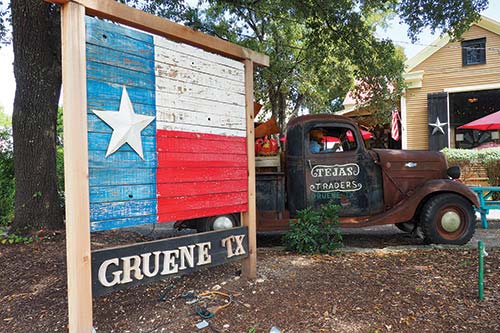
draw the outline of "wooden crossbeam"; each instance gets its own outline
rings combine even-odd
[[[81,5],[85,7],[86,13],[88,15],[109,19],[115,22],[120,23],[173,40],[197,47],[218,54],[241,61],[250,60],[255,64],[261,66],[269,66],[269,58],[266,54],[259,53],[213,36],[202,33],[165,19],[111,0],[44,0],[48,2],[63,4],[69,2],[73,2]]]

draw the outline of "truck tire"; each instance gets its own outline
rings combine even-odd
[[[395,225],[398,229],[404,232],[408,233],[412,232],[415,228],[415,222],[408,221],[410,222],[406,222],[396,223]]]
[[[420,223],[424,238],[424,243],[447,244],[462,245],[467,243],[473,236],[475,229],[475,219],[474,210],[471,203],[463,197],[456,194],[447,193],[437,195],[429,199],[424,205],[422,209]]]
[[[239,219],[235,215],[231,214],[222,215],[204,218],[199,220],[196,225],[197,232],[202,232],[218,230],[230,229],[235,227],[239,225]]]

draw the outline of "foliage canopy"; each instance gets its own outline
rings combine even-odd
[[[338,110],[345,93],[354,87],[355,78],[359,80],[356,92],[357,100],[371,99],[371,105],[381,119],[389,120],[389,112],[403,88],[403,56],[390,40],[380,40],[375,37],[375,28],[395,13],[409,26],[409,35],[414,41],[425,26],[434,31],[448,32],[456,39],[479,17],[479,12],[487,7],[488,0],[230,0],[199,0],[197,7],[191,7],[192,0],[118,0],[130,5],[267,54],[271,57],[271,67],[257,70],[255,80],[256,98],[266,104],[283,129],[287,118],[296,114],[302,108],[314,113]],[[56,5],[50,5],[40,0],[0,0],[0,43],[10,42],[10,22],[13,26],[14,59],[17,89],[13,115],[15,146],[16,174],[22,175],[16,185],[16,220],[37,221],[37,226],[59,226],[58,209],[53,206],[45,216],[39,212],[50,203],[57,202],[55,170],[48,176],[40,176],[28,171],[36,164],[38,171],[55,169],[56,117],[60,83],[59,13]],[[40,209],[26,205],[34,193],[43,192],[44,197],[36,197]],[[47,180],[41,185],[40,179]]]

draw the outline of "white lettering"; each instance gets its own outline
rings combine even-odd
[[[179,250],[171,250],[167,251],[162,251],[164,258],[163,269],[161,273],[159,274],[164,275],[173,274],[178,272],[178,265],[174,262],[177,260],[175,259],[179,257]]]
[[[157,275],[160,267],[159,268],[160,251],[154,251],[156,252],[150,253],[141,254],[142,260],[142,270],[143,274],[147,277],[153,277]],[[154,256],[154,269],[152,273],[150,270],[150,258],[151,254],[155,255]]]
[[[105,287],[111,287],[115,285],[120,283],[120,279],[121,277],[122,271],[119,270],[112,273],[113,277],[112,281],[108,281],[106,278],[106,273],[109,266],[113,264],[113,265],[118,266],[119,264],[119,259],[117,258],[112,258],[114,259],[109,259],[104,261],[99,268],[98,275],[98,279],[101,284]]]
[[[186,269],[186,265],[185,264],[187,260],[188,265],[187,267],[194,267],[194,249],[197,245],[188,245],[190,246],[185,246],[179,247],[180,255],[180,263],[179,270],[183,270]]]
[[[211,249],[211,242],[205,242],[203,243],[199,243],[195,245],[198,247],[198,260],[197,265],[203,265],[211,263],[211,256],[209,253],[209,249]]]
[[[246,253],[244,249],[243,242],[245,235],[235,235],[234,238],[236,242],[236,249],[234,254],[237,255],[243,255]]]
[[[131,275],[132,270],[134,273],[134,278],[138,280],[140,280],[144,277],[140,269],[141,259],[139,256],[135,255],[133,256],[123,257],[121,258],[123,267],[123,277],[121,281],[122,284],[132,282]]]

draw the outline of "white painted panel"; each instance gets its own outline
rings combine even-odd
[[[220,55],[214,54],[192,46],[172,41],[165,38],[164,37],[154,36],[154,43],[157,48],[163,48],[180,53],[187,56],[190,56],[210,61],[214,63],[220,64],[237,69],[244,71],[244,67],[243,63],[235,60],[224,57]]]
[[[204,51],[194,47],[170,41],[161,37],[155,37],[155,63],[156,85],[157,129],[246,137],[246,120],[244,74],[244,67],[243,63]]]
[[[233,80],[229,80],[222,77],[204,73],[184,68],[174,65],[156,62],[155,65],[155,72],[156,76],[166,79],[171,80],[209,87],[221,90],[231,91],[238,94],[245,94],[244,83]]]
[[[172,50],[159,47],[155,47],[155,60],[157,64],[176,66],[188,70],[211,75],[228,80],[240,86],[244,86],[244,71],[233,67],[229,67],[225,65],[181,53]]]
[[[245,99],[244,94],[239,94],[226,90],[222,90],[211,87],[181,82],[170,79],[160,77],[156,77],[156,94],[167,93],[174,94],[178,96],[185,96],[212,101],[228,103],[235,103],[238,105],[244,105]]]
[[[195,133],[213,134],[220,135],[229,136],[246,137],[246,130],[231,129],[227,128],[214,127],[195,125],[165,122],[161,121],[157,121],[156,126],[157,124],[157,129],[164,130],[181,131]]]
[[[235,117],[245,117],[245,106],[242,104],[239,105],[235,103],[225,103],[218,101],[201,100],[191,96],[163,93],[156,93],[156,102],[157,106],[190,111],[200,112],[212,114],[225,114],[230,113],[235,115]]]
[[[225,128],[246,130],[246,119],[243,117],[237,117],[229,113],[227,114],[214,114],[198,112],[179,110],[157,106],[157,121],[170,122],[168,123],[184,124],[199,125],[204,126]]]

